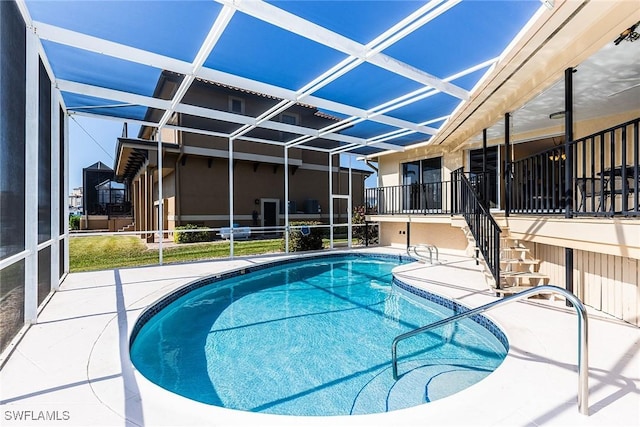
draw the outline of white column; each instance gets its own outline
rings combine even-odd
[[[285,253],[289,253],[289,193],[288,160],[288,147],[284,146],[284,178],[285,208],[284,206],[285,212]]]
[[[158,182],[158,213],[159,257],[159,264],[163,266],[163,179],[162,172],[163,164],[162,157],[163,159],[162,148],[162,128],[159,128],[157,133],[158,137],[157,148],[157,160]]]
[[[233,258],[234,256],[234,230],[233,226],[234,216],[234,182],[233,159],[233,138],[229,138],[229,204],[229,222],[230,232],[229,236],[230,242],[230,257]]]
[[[60,231],[60,195],[61,191],[60,184],[60,121],[59,92],[52,84],[51,89],[51,221],[51,270],[51,278],[50,282],[52,291],[59,288],[60,276],[59,259],[60,261],[59,241]]]
[[[333,244],[333,238],[334,234],[333,225],[333,188],[332,183],[333,185],[332,172],[332,155],[333,154],[329,153],[328,169],[329,173],[329,214],[330,236],[330,249],[333,249],[334,245]]]
[[[68,115],[65,111],[63,123],[64,127],[63,137],[64,139],[64,174],[63,193],[65,197],[64,210],[64,222],[62,225],[64,232],[64,272],[68,273],[70,269],[69,238],[69,210],[67,198],[69,194],[69,120]]]
[[[349,166],[348,189],[348,201],[347,205],[348,229],[348,247],[351,248],[352,246],[352,234],[353,236],[352,227],[352,169],[352,157],[353,156],[349,155]]]
[[[36,324],[37,310],[38,278],[38,255],[37,251],[38,241],[38,142],[39,84],[39,68],[38,39],[32,30],[28,29],[26,33],[26,79],[25,142],[26,147],[25,158],[25,250],[29,251],[25,259],[24,323]]]

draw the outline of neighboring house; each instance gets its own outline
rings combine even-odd
[[[176,113],[169,123],[175,127],[188,126],[210,131],[211,135],[194,134],[177,130],[164,129],[162,136],[163,203],[164,211],[162,229],[171,230],[178,226],[189,224],[211,227],[229,227],[229,139],[214,135],[218,132],[229,132],[240,125],[227,122]],[[233,151],[234,223],[240,226],[263,227],[283,226],[285,219],[284,148],[268,143],[292,140],[291,133],[255,128],[244,137],[234,141]],[[125,183],[129,189],[133,206],[136,231],[158,230],[158,189],[157,132],[154,128],[142,127],[137,139],[119,138],[116,151],[115,175],[118,181]],[[289,198],[289,221],[310,220],[329,224],[329,202],[328,153],[290,147],[288,151]],[[256,114],[277,103],[277,99],[261,94],[197,79],[186,94],[183,102],[238,114]],[[271,119],[279,122],[319,129],[338,121],[309,105],[296,104]],[[339,167],[339,155],[334,155],[332,160],[333,172],[333,194],[348,195],[349,170]],[[173,73],[163,72],[157,85],[154,97],[169,99],[178,87],[181,78]],[[364,204],[364,181],[372,172],[352,169],[352,198],[354,207]],[[334,204],[334,223],[344,223],[348,220],[347,201],[335,199]],[[163,112],[151,109],[147,113],[147,120],[158,121]],[[314,143],[320,148],[329,142],[318,138]],[[264,144],[255,144],[258,139]]]
[[[131,206],[127,196],[125,186],[114,181],[114,171],[101,161],[83,169],[83,186],[82,190],[83,212],[80,225],[80,229],[116,231],[132,223]]]
[[[640,41],[620,39],[627,29],[618,25],[617,33],[602,34],[602,28],[615,27],[616,20],[585,9],[579,19],[581,36],[546,39],[535,36],[535,32],[554,34],[555,24],[549,22],[522,35],[513,51],[522,52],[502,62],[484,82],[471,100],[451,116],[433,140],[401,153],[387,152],[369,158],[378,161],[378,188],[367,189],[369,221],[380,222],[380,244],[401,247],[426,243],[442,248],[466,250],[472,255],[478,247],[496,292],[508,294],[543,283],[569,288],[586,304],[640,326],[640,156],[639,137],[640,115]],[[599,46],[601,51],[587,51],[584,46]]]
[[[83,207],[83,187],[74,188],[68,198],[69,199],[68,206],[69,204],[69,209],[71,213],[82,213]]]

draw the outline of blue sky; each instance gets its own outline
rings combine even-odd
[[[122,135],[123,123],[119,121],[73,116],[69,121],[69,190],[82,186],[82,169],[99,161],[113,168],[114,164],[115,149],[117,138]],[[139,127],[129,125],[129,137],[136,137]],[[365,169],[366,165],[362,162],[357,162],[353,159],[351,167]],[[367,186],[372,187],[376,186],[376,179],[375,175],[368,179]],[[344,167],[348,161],[344,155],[341,160]]]

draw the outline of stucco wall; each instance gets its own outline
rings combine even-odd
[[[434,245],[440,249],[466,250],[469,242],[460,228],[447,223],[422,223],[412,222],[410,226],[410,245],[424,244],[428,243]],[[404,247],[407,243],[407,224],[400,222],[382,222],[380,225],[380,244],[384,246],[389,246]]]

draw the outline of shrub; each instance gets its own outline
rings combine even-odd
[[[79,230],[80,226],[80,216],[76,215],[70,215],[69,220],[69,229],[72,230]]]
[[[211,240],[209,232],[204,230],[200,231],[196,231],[180,232],[180,230],[197,230],[205,228],[192,224],[186,224],[188,225],[176,227],[174,233],[174,243],[185,243],[206,242]]]
[[[323,230],[320,228],[309,228],[309,234],[305,235],[301,232],[300,226],[306,226],[321,225],[321,222],[307,221],[302,222],[291,222],[289,227],[296,227],[289,230],[289,250],[292,252],[296,252],[314,250],[319,250],[323,248]],[[283,236],[282,243],[283,252],[286,244],[284,236]]]
[[[367,232],[368,234],[370,244],[371,242],[377,242],[378,236],[378,229],[377,224],[369,224],[365,226],[354,227],[353,237],[358,239],[358,244],[365,244],[366,242]],[[366,206],[360,206],[354,208],[352,219],[352,224],[365,224]]]

